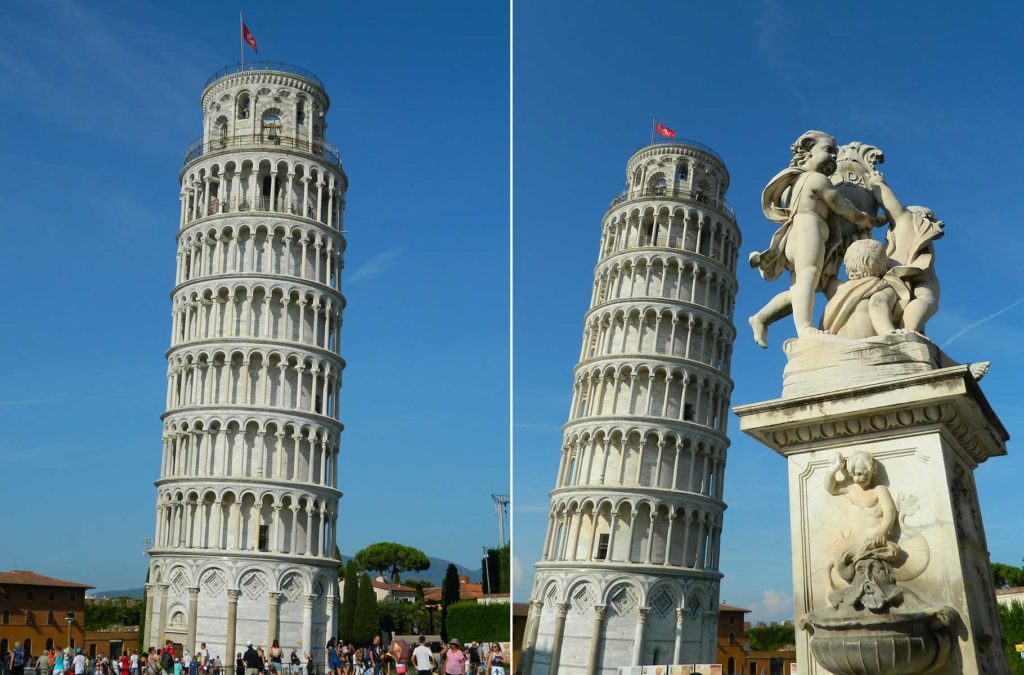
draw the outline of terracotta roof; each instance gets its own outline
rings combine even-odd
[[[747,613],[751,612],[751,610],[730,605],[724,603],[720,603],[720,611],[737,611]]]
[[[8,572],[0,572],[0,584],[52,587],[89,588],[94,588],[93,586],[86,584],[58,579],[41,575],[30,571],[18,570],[12,570]]]
[[[1024,586],[1018,586],[1018,587],[996,588],[996,595],[1000,595],[1015,594],[1024,593]]]
[[[460,600],[473,599],[477,599],[484,596],[482,584],[464,582],[460,584]],[[431,602],[441,602],[442,592],[442,587],[431,587],[429,588],[424,588],[424,600]]]

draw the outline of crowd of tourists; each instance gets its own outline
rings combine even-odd
[[[293,648],[288,656],[275,639],[268,651],[248,640],[245,650],[235,655],[234,664],[224,664],[219,655],[212,655],[203,642],[193,655],[187,648],[176,654],[174,645],[168,641],[162,649],[151,648],[146,652],[127,650],[114,658],[99,654],[92,658],[84,654],[81,648],[55,648],[34,656],[26,652],[19,641],[14,649],[0,657],[0,669],[3,675],[25,675],[26,668],[38,675],[413,675],[413,670],[418,675],[506,675],[507,656],[496,642],[488,646],[473,642],[463,645],[455,638],[446,645],[438,643],[428,644],[423,635],[413,647],[401,639],[384,644],[378,635],[365,647],[331,641],[326,646],[326,674],[323,662],[317,663],[309,651],[301,655]]]
[[[396,640],[387,645],[382,644],[381,638],[377,635],[369,646],[358,648],[353,644],[336,644],[332,639],[327,646],[329,675],[411,675],[413,670],[418,675],[505,675],[507,658],[499,644],[492,642],[488,649],[476,641],[463,645],[453,637],[446,646],[439,643],[428,645],[424,636],[420,636],[414,649],[402,640]],[[316,675],[312,671],[306,675]],[[255,675],[250,672],[242,675]]]

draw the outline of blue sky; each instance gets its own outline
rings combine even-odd
[[[684,137],[710,144],[726,160],[732,180],[728,196],[744,236],[740,259],[766,246],[775,227],[759,212],[760,189],[789,162],[789,145],[806,129],[824,129],[843,142],[859,140],[881,146],[888,158],[882,167],[895,191],[910,203],[930,205],[946,223],[946,237],[937,244],[937,264],[942,284],[942,308],[929,325],[929,335],[958,361],[992,360],[993,366],[982,387],[1012,436],[1024,435],[1024,412],[1018,384],[1024,374],[1024,303],[1018,257],[1024,241],[1016,209],[1023,177],[1019,29],[1024,13],[1018,4],[754,2],[697,3],[517,0],[515,7],[515,313],[514,526],[517,599],[528,597],[545,530],[547,508],[571,394],[571,370],[579,356],[582,317],[588,306],[602,218],[612,196],[622,188],[627,157],[648,139],[653,114]],[[735,417],[730,420],[731,445],[725,479],[726,511],[722,544],[723,601],[753,609],[753,619],[792,618],[787,489],[784,459],[739,433]],[[767,353],[754,345],[744,320],[781,288],[741,265],[736,314],[739,324],[733,364],[733,405],[778,397],[784,363],[780,342],[793,334],[790,320],[775,325]],[[1019,565],[1024,554],[1024,528],[1019,497],[1024,455],[1012,441],[1009,456],[988,461],[976,475],[992,559]]]
[[[101,589],[142,586],[146,570],[142,538],[152,536],[163,408],[179,204],[177,176],[187,144],[202,133],[199,95],[208,75],[238,60],[238,7],[218,3],[48,2],[13,1],[0,11],[0,84],[5,92],[4,177],[0,182],[0,282],[5,298],[0,347],[5,357],[0,393],[3,536],[0,569],[21,568],[92,584]],[[349,244],[344,286],[348,302],[341,342],[347,366],[342,396],[340,546],[348,554],[376,540],[398,540],[474,568],[479,565],[481,545],[498,543],[498,524],[489,493],[508,491],[508,9],[497,2],[409,3],[246,3],[246,21],[258,41],[261,58],[305,66],[324,80],[332,100],[326,136],[339,148],[351,182],[346,219]]]

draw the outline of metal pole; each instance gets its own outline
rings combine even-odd
[[[243,39],[244,27],[244,23],[241,10],[240,12],[240,31],[239,35],[240,43],[240,55],[241,71],[244,71],[244,48]]]
[[[650,143],[653,144],[656,125],[656,116],[654,116],[653,118],[652,116],[651,138]]]
[[[484,558],[484,568],[487,592],[488,595],[492,595],[494,592],[491,586],[489,571],[489,555],[488,550],[486,546],[482,547]]]

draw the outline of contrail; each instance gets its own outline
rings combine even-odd
[[[1024,302],[1024,297],[1022,297],[1003,308],[985,317],[966,326],[943,343],[941,346],[944,349],[951,343],[975,328],[1005,313]]]
[[[23,400],[0,401],[0,406],[10,406],[27,405],[50,402],[66,400],[66,398],[56,398],[27,399]]]

